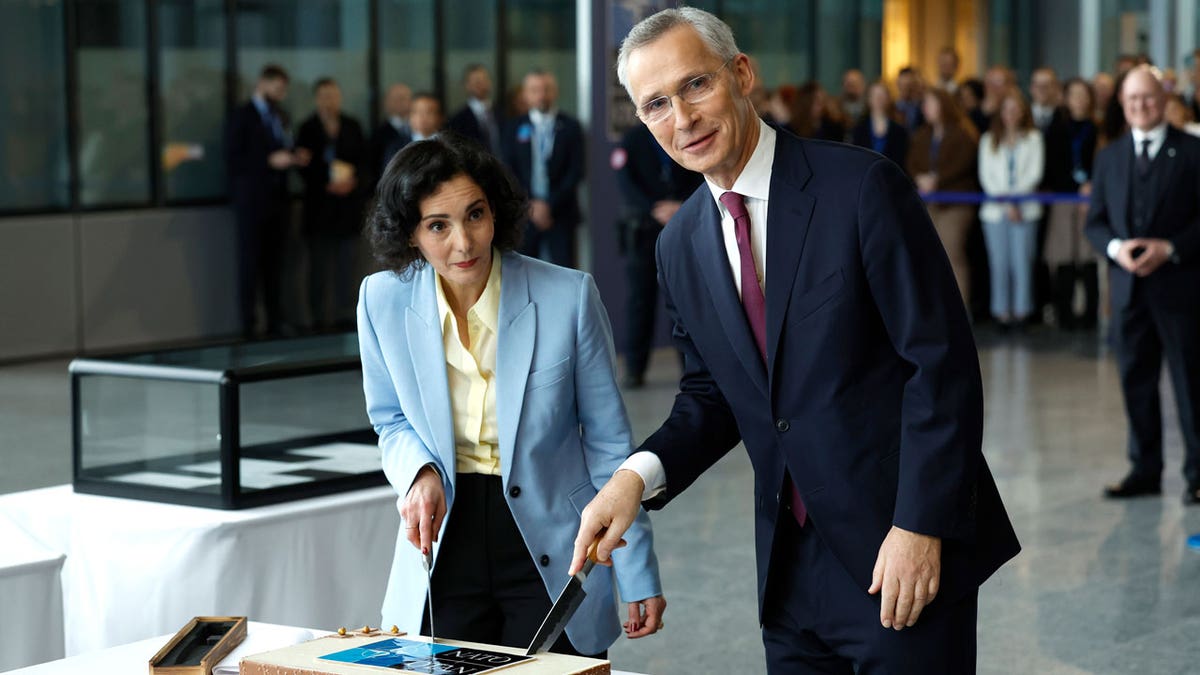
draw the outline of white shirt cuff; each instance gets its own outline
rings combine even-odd
[[[627,469],[632,471],[640,476],[644,483],[644,488],[641,501],[646,501],[658,495],[664,490],[666,485],[664,468],[660,459],[653,452],[641,451],[633,454],[620,465],[617,470]]]
[[[1115,261],[1117,258],[1118,253],[1123,240],[1114,237],[1108,244],[1106,248],[1106,253],[1109,258]]]

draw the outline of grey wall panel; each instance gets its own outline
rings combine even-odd
[[[0,218],[0,360],[20,359],[48,354],[74,352],[78,347],[77,328],[78,288],[74,247],[73,220],[71,216]]]
[[[89,351],[140,346],[229,335],[237,332],[239,323],[236,299],[236,257],[234,219],[229,209],[216,207],[89,214],[81,217],[80,228],[83,313],[83,348]]]

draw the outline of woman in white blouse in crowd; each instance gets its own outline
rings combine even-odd
[[[1033,311],[1033,270],[1037,241],[1037,225],[1042,213],[1042,206],[1037,200],[986,200],[980,210],[989,260],[991,287],[991,314],[1001,327],[1022,326]],[[998,114],[994,116],[990,128],[981,138],[978,163],[980,184],[988,197],[1006,197],[1033,193],[1041,181],[1044,167],[1044,146],[1041,134],[1033,124],[1029,105],[1018,89],[1012,87],[1004,94]]]

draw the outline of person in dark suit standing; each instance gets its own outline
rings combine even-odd
[[[905,166],[909,143],[909,134],[901,123],[886,83],[881,80],[873,83],[867,90],[867,111],[852,131],[852,144],[871,149],[887,157],[901,167]]]
[[[657,142],[645,125],[636,125],[627,132],[613,158],[624,206],[624,216],[619,224],[619,249],[626,259],[627,302],[626,306],[625,375],[622,386],[632,389],[641,388],[654,337],[658,290],[655,250],[659,234],[685,201],[703,181],[702,176],[677,164]]]
[[[1160,493],[1163,467],[1161,406],[1159,384],[1164,355],[1173,381],[1185,451],[1183,472],[1187,487],[1183,497],[1184,504],[1200,504],[1200,190],[1200,140],[1168,126],[1164,118],[1165,93],[1157,69],[1139,65],[1126,76],[1121,89],[1123,113],[1131,129],[1097,154],[1093,173],[1091,206],[1085,231],[1093,246],[1108,259],[1116,351],[1129,426],[1128,453],[1132,469],[1122,480],[1105,488],[1106,497],[1119,498]]]
[[[233,111],[226,129],[226,157],[231,199],[237,224],[239,305],[243,337],[254,337],[257,324],[258,287],[262,286],[267,334],[272,336],[280,334],[283,324],[281,293],[283,244],[289,229],[290,196],[287,187],[287,171],[294,166],[303,166],[309,156],[303,151],[293,152],[286,113],[280,107],[288,92],[289,76],[281,66],[270,64],[262,69],[250,100]]]
[[[503,157],[502,137],[503,131],[503,120],[497,115],[492,102],[492,82],[488,70],[482,64],[471,64],[464,69],[463,85],[468,96],[467,103],[450,118],[447,125],[450,130],[458,134],[474,140],[490,151],[497,157]]]
[[[360,123],[343,113],[340,86],[331,78],[321,78],[314,85],[315,111],[299,128],[297,143],[311,154],[312,160],[302,172],[304,183],[303,227],[308,242],[309,262],[309,307],[314,331],[352,329],[354,320],[354,268],[359,247],[366,193],[374,185],[369,163],[369,150]]]
[[[530,196],[530,213],[521,253],[565,267],[574,267],[575,231],[582,217],[577,192],[584,175],[584,140],[581,124],[572,117],[558,110],[556,106],[558,90],[554,76],[546,71],[536,70],[527,74],[523,81],[523,96],[530,112],[513,121],[505,147],[507,163]]]
[[[386,94],[384,107],[386,118],[377,129],[371,139],[371,165],[376,176],[381,176],[387,164],[396,153],[412,141],[412,132],[409,121],[413,98],[411,88],[401,82],[391,85]]]
[[[948,260],[912,182],[896,164],[874,153],[843,144],[802,139],[771,129],[756,117],[748,97],[754,78],[727,25],[701,9],[681,8],[657,13],[634,27],[622,44],[617,70],[643,121],[671,156],[707,179],[662,232],[657,248],[661,286],[685,365],[671,414],[584,509],[571,570],[578,569],[599,535],[598,558],[605,561],[644,503],[650,509],[663,507],[741,441],[754,467],[758,590],[768,673],[961,674],[974,673],[978,586],[1020,549],[982,452],[982,388],[975,344]]]

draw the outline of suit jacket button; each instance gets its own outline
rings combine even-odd
[[[788,421],[784,419],[778,419],[775,424],[777,431],[781,432],[786,432],[790,429],[790,425]]]
[[[517,498],[521,495],[521,490],[519,486],[512,486],[509,490],[509,496],[513,498]]]
[[[541,566],[545,567],[549,566],[550,562],[550,557],[547,555],[542,555],[539,561]]]

